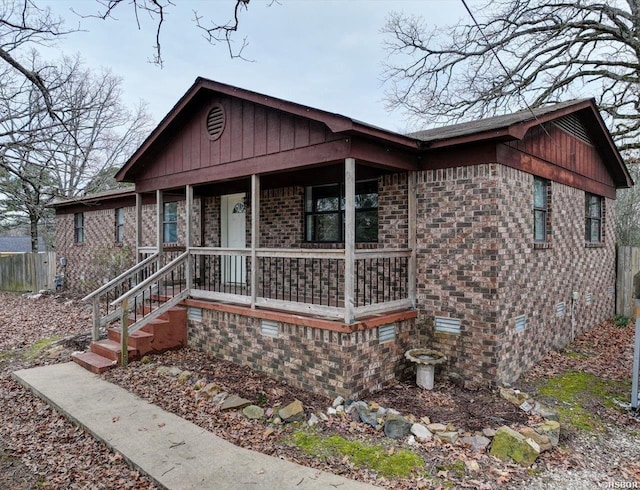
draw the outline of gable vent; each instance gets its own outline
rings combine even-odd
[[[561,129],[584,142],[588,144],[593,145],[593,144],[584,125],[580,119],[576,115],[572,114],[563,117],[555,121],[553,123]]]
[[[215,104],[211,109],[208,114],[206,123],[207,125],[207,131],[210,137],[215,140],[215,139],[219,138],[223,131],[225,126],[225,115],[223,107],[219,104]]]

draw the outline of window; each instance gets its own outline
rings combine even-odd
[[[538,177],[534,177],[533,198],[534,237],[534,242],[543,242],[547,241],[548,223],[548,194],[549,182],[546,180]]]
[[[115,243],[123,243],[124,235],[124,208],[116,208],[115,211]]]
[[[74,242],[77,244],[82,244],[84,241],[84,213],[75,213],[74,216]]]
[[[585,194],[585,241],[591,243],[600,243],[602,240],[602,227],[603,205],[603,198],[599,196],[587,193]]]
[[[163,214],[163,243],[177,243],[177,202],[171,202],[169,203],[164,203]]]
[[[305,205],[305,234],[307,242],[344,242],[344,209],[345,205],[344,184],[328,184],[330,185],[311,186],[306,188]],[[378,197],[377,180],[369,180],[356,183],[355,198],[355,238],[357,242],[376,242],[378,237]]]

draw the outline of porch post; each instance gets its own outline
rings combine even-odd
[[[186,211],[185,215],[186,223],[186,228],[185,247],[188,254],[187,259],[187,263],[185,269],[186,290],[190,291],[192,287],[192,266],[190,252],[192,245],[192,236],[193,228],[192,224],[193,218],[193,185],[186,185],[185,190],[185,202]]]
[[[355,246],[355,158],[345,158],[345,200],[344,257],[344,321],[349,324],[354,322],[354,303],[353,298],[354,286]]]
[[[250,275],[251,297],[251,308],[255,309],[257,296],[258,269],[256,249],[260,246],[259,234],[260,224],[260,176],[256,174],[252,174],[251,181],[251,271]]]
[[[410,300],[412,309],[416,307],[416,294],[417,264],[416,253],[417,239],[416,230],[417,224],[416,171],[409,171],[407,178],[408,180],[408,246],[411,250],[411,254],[409,258],[408,269],[408,299]]]
[[[156,190],[156,212],[157,234],[156,239],[158,258],[158,270],[162,267],[163,247],[164,240],[163,233],[163,195],[162,190]]]
[[[142,203],[143,201],[141,193],[136,193],[136,205],[135,220],[136,226],[135,230],[136,236],[135,235],[136,245],[136,264],[142,260],[140,249],[143,243],[142,228]]]

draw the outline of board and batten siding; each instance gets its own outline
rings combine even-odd
[[[208,172],[198,174],[206,180],[226,164],[243,161],[250,164],[256,158],[277,154],[282,158],[288,153],[294,153],[302,149],[339,141],[343,138],[332,133],[324,124],[265,107],[255,103],[224,96],[213,96],[193,109],[193,116],[176,122],[167,136],[154,149],[152,157],[140,175],[139,186],[144,188],[144,181],[168,177],[180,180],[180,174],[204,170]],[[207,131],[206,120],[208,112],[216,104],[221,104],[225,113],[225,129],[217,139],[212,139]],[[255,171],[264,170],[257,161]]]

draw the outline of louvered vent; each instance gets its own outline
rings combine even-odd
[[[385,342],[395,340],[396,336],[396,328],[395,324],[390,324],[379,327],[379,342]]]
[[[278,323],[274,321],[268,320],[261,320],[261,334],[272,337],[278,337],[279,333]]]
[[[576,115],[572,114],[563,117],[555,121],[553,123],[561,129],[584,142],[593,146],[593,142],[591,140],[585,127],[579,118]]]
[[[524,330],[526,326],[526,316],[523,315],[521,316],[516,317],[515,322],[515,332],[519,332]]]
[[[188,319],[193,321],[202,322],[202,310],[201,308],[193,307],[188,307]]]
[[[460,334],[461,330],[461,320],[447,317],[435,317],[435,331],[437,332],[451,334]]]
[[[219,138],[223,131],[225,126],[225,115],[224,110],[222,106],[216,103],[211,109],[208,114],[207,119],[207,129],[209,136],[210,134],[211,139],[215,139]]]

